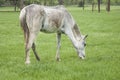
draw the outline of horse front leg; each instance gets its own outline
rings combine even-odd
[[[61,33],[57,33],[57,48],[56,55],[56,59],[57,61],[61,61],[60,58],[60,51],[61,43],[60,45],[61,39]]]

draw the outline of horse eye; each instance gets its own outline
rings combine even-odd
[[[86,43],[84,43],[84,46],[86,46]]]
[[[82,43],[85,48],[86,44],[86,43],[84,42]]]

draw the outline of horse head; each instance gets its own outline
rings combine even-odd
[[[76,48],[78,55],[81,59],[84,59],[85,57],[85,48],[86,44],[85,39],[86,39],[88,35],[83,35],[85,36],[82,35],[81,39],[79,41],[78,47]]]

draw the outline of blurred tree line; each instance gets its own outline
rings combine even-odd
[[[0,6],[14,6],[14,8],[15,12],[17,7],[21,9],[23,8],[21,7],[24,7],[26,5],[33,4],[37,4],[50,6],[59,5],[57,4],[62,5],[67,5],[65,6],[74,5],[81,7],[83,7],[83,11],[84,10],[84,6],[87,5],[92,5],[92,11],[94,11],[94,8],[97,4],[98,6],[98,12],[100,12],[100,5],[103,4],[101,5],[106,5],[106,10],[110,11],[110,5],[120,5],[120,0],[0,0]]]
[[[83,7],[83,4],[89,5],[95,3],[93,4],[97,4],[98,0],[23,0],[25,5],[28,5],[33,3],[37,4],[46,5],[50,6],[48,5],[56,5],[60,4],[67,5],[77,5],[81,7],[82,5]],[[21,0],[0,0],[0,6],[12,6],[16,5],[19,6]],[[109,0],[111,1],[111,5],[120,5],[120,0]],[[106,4],[107,0],[100,0],[100,4]]]

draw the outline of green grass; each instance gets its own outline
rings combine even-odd
[[[25,65],[24,62],[24,56],[25,58],[24,49],[24,44],[23,33],[19,25],[19,21],[18,19],[19,13],[17,12],[0,12],[0,80],[119,80],[120,78],[120,7],[118,8],[119,10],[114,9],[109,13],[103,10],[102,10],[101,14],[96,11],[92,13],[91,10],[84,10],[84,11],[78,8],[74,7],[68,7],[69,12],[70,11],[80,28],[81,33],[89,35],[87,39],[86,55],[86,59],[84,60],[79,59],[70,41],[67,36],[63,35],[62,34],[61,57],[62,61],[60,62],[56,62],[55,60],[56,44],[56,34],[48,34],[40,33],[38,37],[36,42],[37,44],[37,51],[38,51],[41,58],[41,62],[37,62],[34,56],[32,50],[30,55],[31,59],[31,64],[29,65]]]
[[[14,7],[10,6],[12,7],[0,7],[0,11],[14,11]],[[17,6],[16,11],[19,11],[19,8]]]

